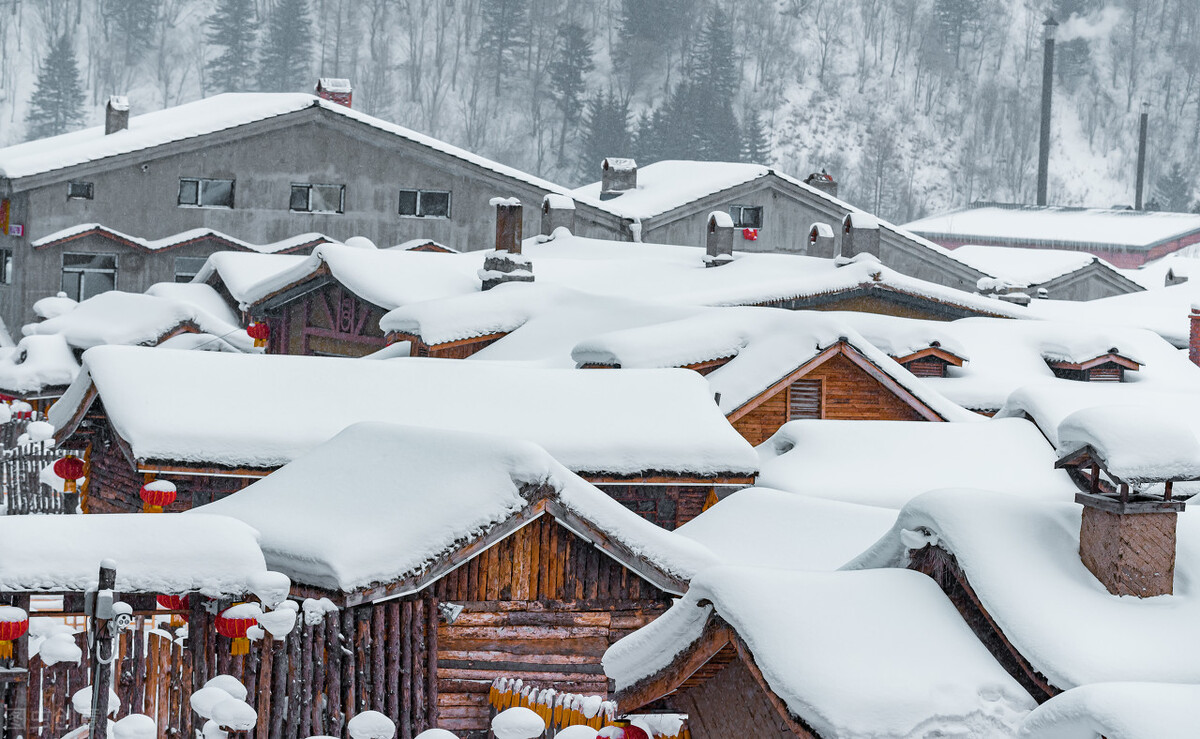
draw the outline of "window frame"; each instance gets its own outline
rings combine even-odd
[[[398,216],[404,218],[425,218],[450,220],[452,216],[452,204],[453,200],[452,191],[446,190],[402,188],[398,191]],[[445,215],[429,215],[424,212],[423,198],[426,193],[431,194],[445,195],[446,201]],[[400,212],[400,199],[406,193],[415,193],[416,197],[415,206],[415,212],[411,214]]]
[[[14,251],[12,248],[4,247],[0,249],[0,285],[9,285],[13,284],[14,259]]]
[[[297,183],[293,182],[289,194],[289,211],[300,213],[333,214],[345,214],[345,203],[346,185],[330,183]],[[329,188],[339,188],[339,202],[336,210],[313,210],[313,190],[318,187]],[[292,207],[292,196],[297,189],[304,189],[307,193],[305,210]]]
[[[236,178],[215,178],[179,177],[179,190],[177,194],[177,206],[187,208],[234,209],[236,202]],[[204,193],[206,183],[229,183],[229,205],[204,205]],[[196,203],[183,203],[182,191],[185,183],[196,183]]]
[[[728,211],[734,223],[734,228],[748,228],[762,230],[764,218],[764,207],[760,205],[736,205],[729,205]],[[757,211],[757,224],[745,222],[744,217],[746,211]]]
[[[207,261],[207,257],[202,257],[176,256],[173,262],[173,274],[175,283],[185,282],[191,282],[194,277],[199,273],[203,266]],[[180,268],[180,264],[181,260],[197,260],[200,264],[196,270],[191,272],[185,271],[181,273]],[[189,278],[185,280],[179,280],[181,274]]]
[[[94,182],[88,181],[69,181],[67,191],[67,200],[94,200]],[[74,188],[82,185],[85,189],[85,194],[75,194]]]
[[[109,290],[105,290],[84,296],[84,274],[112,274],[112,290],[117,290],[117,280],[119,269],[119,257],[118,253],[102,252],[63,252],[61,256],[60,286],[69,296],[79,302]],[[70,256],[77,256],[86,257],[90,260],[100,257],[112,257],[112,269],[92,269],[81,267],[68,267],[66,263]],[[63,282],[68,274],[79,274],[79,280],[75,290],[66,290]]]

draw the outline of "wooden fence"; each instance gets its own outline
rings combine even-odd
[[[75,513],[78,502],[78,495],[65,495],[40,481],[41,471],[66,453],[55,449],[52,442],[42,442],[18,444],[18,440],[30,422],[38,419],[34,413],[34,418],[14,419],[0,426],[0,512],[9,515]]]

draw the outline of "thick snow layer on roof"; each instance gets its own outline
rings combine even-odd
[[[244,333],[237,324],[231,324],[192,304],[150,294],[107,291],[82,302],[72,310],[57,317],[26,325],[23,330],[28,336],[61,334],[72,347],[83,349],[106,344],[143,345],[156,343],[166,335],[182,325],[189,323],[206,333],[233,338],[233,334]]]
[[[872,343],[886,343],[893,337],[927,329],[948,338],[942,342],[944,347],[968,359],[963,367],[948,367],[946,378],[923,378],[927,384],[958,404],[971,409],[995,411],[1014,390],[1031,383],[1050,382],[1068,389],[1081,384],[1095,384],[1056,378],[1046,361],[1082,363],[1117,349],[1116,353],[1143,364],[1139,371],[1126,371],[1124,384],[1163,391],[1188,390],[1200,386],[1200,370],[1166,341],[1146,330],[1061,320],[1017,321],[982,318],[969,318],[948,322],[928,322],[860,314],[838,313],[841,317],[854,326]]]
[[[520,490],[525,485],[548,485],[554,489],[553,497],[621,543],[673,576],[685,579],[715,559],[703,546],[653,525],[570,472],[534,443],[496,436],[376,423],[355,424],[325,443],[244,490],[196,511],[236,517],[261,532],[261,545],[270,567],[306,584],[345,591],[421,575],[438,558],[483,535],[530,505]]]
[[[834,314],[816,311],[788,311],[771,308],[742,307],[707,311],[678,320],[602,334],[579,343],[571,354],[577,362],[640,368],[681,366],[732,357],[727,363],[705,375],[714,393],[720,393],[720,408],[729,415],[842,339],[881,370],[946,420],[979,420],[926,385],[858,334],[853,328]]]
[[[1033,424],[1021,419],[996,419],[970,424],[891,421],[798,420],[789,422],[758,448],[761,468],[758,484],[809,497],[897,509],[918,495],[933,489],[979,487],[1039,500],[1072,501],[1077,490],[1064,470],[1055,470],[1056,452]],[[847,464],[847,460],[864,453],[870,464]]]
[[[246,524],[226,517],[203,515],[94,514],[90,515],[38,516],[0,516],[0,591],[83,591],[96,580],[101,559],[114,559],[117,564],[117,591],[177,594],[200,592],[215,598],[247,593],[251,577],[267,570],[257,542],[257,532]]]
[[[676,530],[678,534],[703,544],[717,556],[723,564],[820,571],[837,569],[855,557],[890,529],[895,519],[896,512],[876,507],[810,497],[763,487],[752,487],[733,493]]]
[[[23,338],[15,348],[8,347],[0,348],[0,390],[18,394],[34,392],[49,387],[70,385],[81,368],[63,335],[54,334],[44,336],[28,336]]]
[[[1042,283],[1086,267],[1094,262],[1104,262],[1097,257],[1083,252],[1047,249],[967,245],[954,250],[955,257],[980,271],[1019,286],[1030,286]]]
[[[1024,739],[1094,739],[1100,735],[1109,739],[1193,739],[1200,725],[1200,685],[1183,685],[1166,683],[1125,682],[1121,683],[1097,683],[1074,688],[1055,696],[1029,714],[1021,725],[1020,736]]]
[[[901,512],[893,530],[848,567],[893,567],[906,565],[905,533],[923,529],[956,558],[982,605],[1017,651],[1056,687],[1065,689],[1097,681],[1150,681],[1200,683],[1200,632],[1171,626],[1196,623],[1200,615],[1200,516],[1190,510],[1179,515],[1174,595],[1144,598],[1112,596],[1082,563],[1079,555],[1080,505],[1034,501],[994,492],[947,490],[927,493],[911,501]]]
[[[500,174],[514,178],[551,192],[568,193],[565,188],[403,127],[309,94],[291,93],[226,93],[170,108],[132,117],[126,130],[106,135],[102,126],[16,145],[0,150],[0,176],[15,178],[28,176],[199,136],[306,109],[318,107]]]
[[[1116,209],[1094,209],[1028,206],[1017,208],[986,206],[959,210],[914,221],[903,225],[904,229],[926,236],[935,235],[951,237],[959,241],[971,241],[973,237],[1040,243],[1102,244],[1138,250],[1200,230],[1200,215],[1184,213],[1157,212]]]
[[[381,361],[318,357],[161,351],[134,347],[104,346],[84,354],[85,371],[51,410],[51,422],[62,430],[76,412],[87,383],[94,383],[112,426],[131,446],[135,458],[265,468],[286,464],[357,421],[383,421],[450,430],[471,430],[536,441],[571,470],[620,475],[660,471],[694,475],[751,474],[757,470],[756,454],[716,409],[703,378],[687,370],[601,372],[534,368],[504,363],[412,358]]]
[[[1119,270],[1123,275],[1149,289],[1163,288],[1169,272],[1177,278],[1196,278],[1200,276],[1200,244],[1193,244],[1155,260],[1146,263],[1135,269],[1123,269]]]
[[[229,242],[252,252],[271,254],[285,251],[316,242],[328,242],[332,240],[322,234],[313,232],[296,235],[279,241],[263,244],[256,244],[244,241],[210,228],[202,228],[192,229],[159,239],[147,239],[126,234],[98,223],[81,223],[35,240],[31,245],[35,248],[90,232],[101,233],[115,240],[131,243],[149,251],[158,251],[171,248],[197,240],[207,238]]]
[[[292,272],[298,266],[307,262],[309,257],[301,255],[268,255],[229,251],[215,253],[209,256],[205,264],[193,279],[193,283],[205,283],[215,276],[239,304],[253,302],[247,299],[254,287],[262,282],[276,279],[281,275]],[[288,280],[279,286],[285,285],[293,280]],[[301,276],[309,274],[306,269]]]
[[[1188,343],[1190,307],[1200,299],[1200,280],[1167,287],[1160,287],[1140,292],[1086,301],[1035,300],[1026,308],[1030,317],[1098,325],[1104,327],[1134,327],[1148,329],[1158,334],[1176,347],[1186,347]]]
[[[903,358],[920,351],[931,348],[939,348],[967,361],[971,359],[969,352],[947,328],[953,322],[915,319],[873,313],[846,311],[827,311],[826,315],[834,316],[846,322],[865,337],[869,342],[890,356],[897,358]]]
[[[626,191],[614,198],[600,202],[602,182],[597,181],[573,190],[570,194],[576,199],[601,203],[606,209],[627,218],[644,219],[723,190],[767,175],[771,169],[761,165],[738,163],[679,160],[666,160],[638,168],[636,189]]]
[[[220,294],[212,286],[202,283],[187,283],[161,282],[151,285],[146,291],[147,295],[168,299],[191,305],[215,319],[231,326],[239,326],[242,320]]]
[[[1105,405],[1080,409],[1066,416],[1057,428],[1059,455],[1064,456],[1088,446],[1092,447],[1104,462],[1107,471],[1128,484],[1200,479],[1200,445],[1192,425],[1186,422],[1176,407],[1136,405]]]
[[[37,316],[45,319],[52,318],[74,309],[79,302],[68,297],[65,292],[59,292],[56,295],[42,298],[34,302],[32,309]]]
[[[824,737],[1009,736],[1035,702],[993,659],[931,579],[919,573],[895,570],[821,573],[718,566],[696,577],[684,597],[659,619],[610,647],[602,660],[607,674],[623,689],[669,665],[673,657],[701,636],[702,629],[711,612],[725,620],[746,644],[770,688],[792,712]]]

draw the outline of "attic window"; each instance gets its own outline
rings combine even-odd
[[[451,193],[447,191],[425,190],[405,190],[400,189],[398,215],[412,217],[449,218]]]
[[[106,291],[116,289],[117,255],[101,253],[63,253],[61,288],[72,300],[82,301]]]
[[[734,222],[734,228],[751,228],[758,229],[762,228],[763,210],[762,206],[751,206],[735,205],[729,207],[729,212]]]
[[[822,381],[818,379],[799,379],[792,383],[789,389],[788,398],[788,420],[809,419],[822,419]]]
[[[1056,361],[1048,361],[1049,366],[1055,376],[1062,379],[1084,382],[1124,382],[1126,371],[1137,371],[1139,365],[1131,361],[1119,357],[1108,361],[1093,361],[1082,365]]]
[[[946,370],[948,363],[936,357],[927,356],[909,362],[904,366],[915,376],[929,378],[943,378],[947,376]]]
[[[345,185],[315,184],[291,184],[290,210],[302,212],[335,213],[344,213],[344,207]]]
[[[207,257],[176,257],[174,261],[174,282],[179,283],[184,283],[191,282],[194,277],[199,273],[207,261]]]
[[[92,182],[86,182],[79,181],[68,183],[68,188],[67,199],[78,199],[93,200],[94,186]]]
[[[234,208],[234,198],[235,180],[228,179],[180,178],[179,185],[178,204],[182,206],[220,208]]]

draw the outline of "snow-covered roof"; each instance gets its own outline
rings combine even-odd
[[[941,237],[969,243],[979,240],[1007,242],[1018,244],[1085,244],[1118,247],[1124,250],[1143,251],[1159,243],[1172,240],[1200,230],[1200,215],[1185,213],[1048,206],[1015,206],[981,205],[921,219],[903,225],[904,229],[929,237]]]
[[[1073,501],[1077,489],[1065,471],[1053,468],[1058,457],[1034,424],[1022,419],[994,419],[976,423],[932,423],[917,421],[867,421],[801,420],[789,422],[758,448],[761,468],[758,484],[809,497],[898,509],[923,492],[943,488],[978,488],[1001,491],[1038,500]],[[851,456],[861,455],[865,464],[846,464]]]
[[[110,344],[139,345],[155,344],[173,331],[187,324],[202,332],[224,337],[234,343],[242,343],[248,349],[252,343],[238,324],[226,322],[229,312],[227,308],[217,317],[192,303],[151,294],[108,291],[81,302],[71,310],[56,317],[25,325],[22,330],[27,336],[59,334],[74,348],[81,349]]]
[[[1010,735],[1035,702],[989,654],[930,577],[914,572],[891,570],[823,573],[719,566],[694,577],[689,590],[666,614],[610,647],[603,658],[605,671],[621,691],[669,666],[677,655],[699,639],[712,615],[721,617],[745,643],[768,686],[794,714],[823,737],[989,736]]]
[[[1190,281],[1182,284],[1146,290],[1139,292],[1086,301],[1035,300],[1025,309],[1030,317],[1097,325],[1103,327],[1132,327],[1148,329],[1160,335],[1174,346],[1185,348],[1188,344],[1190,307],[1200,300],[1200,281]]]
[[[513,517],[533,506],[531,486],[548,486],[551,498],[645,561],[638,569],[655,568],[672,579],[685,582],[700,568],[712,564],[715,557],[701,545],[655,526],[564,468],[537,444],[507,437],[376,423],[355,424],[277,471],[236,494],[195,511],[237,517],[261,532],[261,546],[270,567],[308,585],[345,591],[404,580],[416,591],[446,573],[432,566],[444,556],[513,521]]]
[[[788,311],[771,308],[746,307],[711,310],[677,320],[601,334],[578,344],[571,355],[580,364],[619,365],[624,368],[673,367],[732,357],[728,362],[705,375],[714,393],[720,393],[720,408],[727,414],[733,413],[780,380],[842,341],[945,420],[978,420],[922,382],[865,339],[837,315],[818,311]]]
[[[1120,681],[1152,681],[1200,684],[1200,631],[1182,627],[1200,618],[1200,516],[1188,510],[1179,515],[1174,595],[1149,598],[1112,596],[1080,560],[1079,547],[1081,507],[1077,504],[1030,500],[995,492],[946,490],[920,495],[903,508],[892,531],[848,567],[898,567],[907,565],[907,541],[932,541],[953,554],[984,609],[1014,648],[1056,688],[1065,689],[1093,682]]]
[[[293,271],[300,265],[307,263],[311,257],[302,255],[273,255],[227,251],[212,253],[201,269],[193,279],[194,283],[218,282],[241,307],[251,302],[252,291],[257,284],[267,281],[274,282],[281,275]]]
[[[82,592],[97,580],[99,563],[105,558],[117,561],[117,591],[174,594],[200,592],[213,598],[240,595],[250,590],[249,578],[267,570],[255,530],[238,520],[209,515],[96,514],[49,516],[0,516],[0,591]]]
[[[101,126],[15,145],[0,150],[0,176],[13,179],[35,175],[213,133],[314,107],[344,117],[489,170],[548,191],[567,194],[566,189],[547,181],[493,161],[425,135],[310,94],[292,93],[226,93],[130,118],[127,129],[110,134]]]
[[[334,241],[322,234],[314,232],[301,234],[271,243],[257,244],[241,240],[210,228],[192,229],[159,239],[147,239],[129,235],[96,223],[84,223],[52,233],[33,242],[32,247],[37,248],[64,243],[87,236],[96,235],[133,247],[137,247],[149,251],[161,251],[203,240],[221,243],[227,248],[240,248],[252,252],[270,254],[287,252]]]
[[[1182,418],[1175,407],[1157,407],[1141,405],[1105,405],[1080,409],[1070,414],[1059,424],[1057,435],[1060,455],[1065,456],[1088,447],[1097,455],[1107,473],[1130,485],[1179,480],[1200,480],[1200,442],[1192,425]]]
[[[699,542],[713,552],[722,564],[822,571],[840,568],[880,538],[893,524],[897,512],[879,507],[824,499],[757,486],[732,493],[676,530],[677,534]]]
[[[318,85],[322,89],[332,92],[352,92],[353,88],[349,79],[343,78],[326,78],[324,77],[319,79]]]
[[[297,458],[356,422],[385,421],[436,429],[480,431],[537,442],[573,471],[610,475],[638,475],[654,471],[686,476],[751,475],[758,469],[756,455],[715,406],[704,379],[687,370],[599,372],[534,368],[503,363],[409,358],[383,361],[301,356],[173,352],[133,347],[101,346],[84,353],[84,370],[49,414],[51,422],[64,434],[83,408],[88,387],[94,386],[115,432],[129,444],[136,459],[237,467],[273,468]]]
[[[202,283],[159,282],[152,285],[145,291],[147,295],[176,301],[189,305],[219,321],[232,326],[239,326],[241,319],[220,294],[212,286]]]
[[[26,336],[14,347],[0,348],[0,390],[19,395],[38,392],[46,388],[66,386],[74,380],[80,368],[72,349],[60,333],[42,336]]]
[[[1139,682],[1114,682],[1089,684],[1070,689],[1054,697],[1031,712],[1022,723],[1020,733],[1021,739],[1095,739],[1100,736],[1110,739],[1193,739],[1200,724],[1200,685]]]
[[[962,261],[984,273],[1021,287],[1037,285],[1067,274],[1084,269],[1095,262],[1115,271],[1113,267],[1103,260],[1090,254],[1076,251],[975,245],[965,245],[954,250],[954,254]]]

